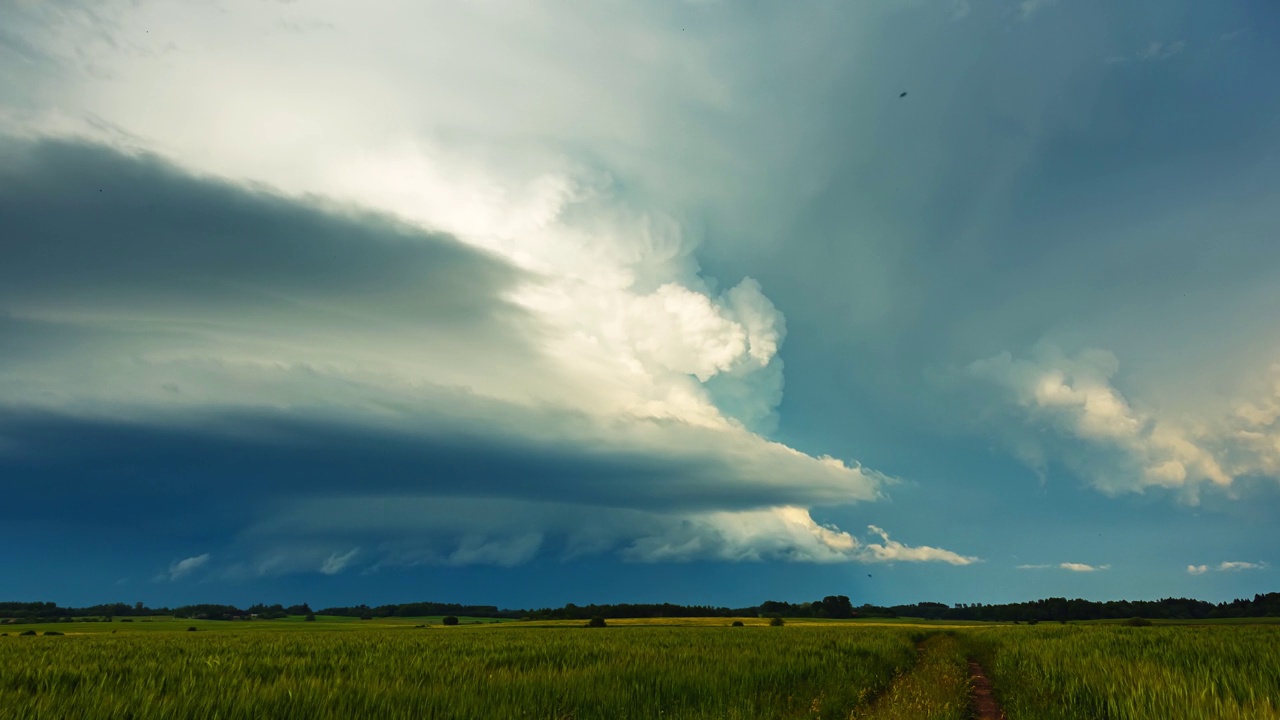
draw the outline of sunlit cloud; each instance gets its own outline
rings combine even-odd
[[[1003,401],[1022,412],[1029,422],[1056,433],[1059,439],[1081,443],[1075,446],[1056,445],[1026,433],[1009,435],[1009,439],[1042,473],[1046,457],[1066,463],[1104,493],[1140,492],[1151,487],[1174,489],[1186,502],[1197,503],[1202,486],[1229,490],[1239,476],[1276,476],[1280,463],[1279,389],[1250,402],[1238,404],[1234,411],[1224,416],[1193,419],[1165,416],[1137,407],[1112,384],[1120,365],[1112,352],[1088,349],[1071,358],[1052,346],[1037,347],[1033,359],[1018,359],[1007,353],[971,363],[966,370],[969,382],[986,382],[1004,391]]]

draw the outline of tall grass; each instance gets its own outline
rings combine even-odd
[[[892,628],[822,627],[770,628],[494,628],[425,629],[373,629],[355,634],[298,630],[244,633],[123,633],[43,638],[0,637],[0,717],[13,718],[416,718],[697,719],[846,718],[915,660],[914,644],[907,631]]]
[[[855,713],[856,720],[967,720],[970,716],[970,681],[965,650],[953,632],[933,635],[921,643],[919,660],[912,669],[896,678],[886,693],[864,711]]]
[[[966,631],[971,646],[985,666],[1010,720],[1073,720],[1082,718],[1108,720],[1280,720],[1280,628],[1269,626],[1208,626],[1130,627],[1096,626],[1001,628]]]
[[[218,632],[129,631],[76,634],[72,623],[67,636],[0,637],[0,718],[219,718],[535,718],[584,720],[641,718],[708,719],[958,720],[967,716],[967,653],[982,660],[1010,720],[1192,720],[1280,720],[1280,626],[1158,627],[1083,626],[955,628],[946,632],[902,627],[790,624],[782,628],[710,626],[660,627],[610,622],[608,627],[502,625],[420,628],[365,624],[336,631],[321,622],[248,630],[224,623]]]

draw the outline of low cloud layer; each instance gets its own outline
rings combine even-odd
[[[549,501],[476,499],[463,497],[370,496],[315,499],[293,506],[284,514],[250,528],[240,539],[249,546],[276,548],[265,555],[323,558],[326,546],[357,542],[371,550],[363,567],[368,570],[423,564],[442,565],[482,564],[504,566],[519,564],[542,552],[563,561],[608,554],[640,563],[704,561],[842,563],[942,562],[954,565],[969,565],[979,560],[934,547],[912,547],[890,539],[886,531],[871,525],[869,534],[880,542],[860,539],[837,528],[818,524],[804,508],[783,506],[758,510],[666,512]],[[305,568],[310,560],[302,559],[297,568],[262,562],[254,569],[263,574]],[[308,547],[300,553],[287,548]]]

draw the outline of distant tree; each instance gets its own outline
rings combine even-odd
[[[1147,619],[1139,617],[1134,617],[1127,620],[1125,620],[1123,624],[1130,627],[1144,627],[1151,626],[1152,622]]]
[[[769,625],[775,627],[782,626],[786,623],[781,616],[775,616],[770,619]]]
[[[599,616],[594,616],[587,622],[587,627],[606,627],[606,623],[604,618]]]
[[[245,612],[250,616],[253,616],[259,619],[270,620],[286,618],[289,614],[285,607],[278,603],[269,606],[260,603],[249,607]],[[293,614],[305,615],[305,612],[299,612]]]
[[[854,614],[853,607],[850,600],[847,596],[840,595],[838,596],[826,596],[821,602],[822,613],[829,618],[843,619],[852,618]]]
[[[459,624],[459,619],[455,616],[449,615],[451,616],[446,616],[442,619],[442,623],[447,626],[455,626]]]
[[[189,626],[187,629],[188,632],[194,632],[198,631],[198,628],[194,626]]]
[[[732,628],[733,627],[744,627],[744,623],[740,620],[736,620],[731,623]]]
[[[316,617],[314,613],[308,612],[304,618],[304,621],[308,622],[312,622],[316,621]]]
[[[60,636],[64,635],[63,633],[58,631],[52,630],[47,630],[42,634],[45,636]]]

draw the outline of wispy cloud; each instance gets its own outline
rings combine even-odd
[[[1221,571],[1232,571],[1254,569],[1260,569],[1265,567],[1265,563],[1239,562],[1222,562],[1217,569]]]
[[[1063,562],[1058,565],[1059,568],[1075,572],[1092,572],[1109,570],[1111,566],[1109,564],[1093,566],[1089,564],[1073,562]]]
[[[1020,570],[1058,569],[1067,570],[1073,572],[1093,572],[1109,570],[1112,567],[1108,564],[1100,565],[1092,565],[1083,563],[1071,562],[1062,562],[1055,564],[1024,564],[1016,566]]]
[[[1019,10],[1020,18],[1025,21],[1029,19],[1038,12],[1056,4],[1058,0],[1022,0],[1019,5]]]
[[[1153,41],[1138,51],[1131,53],[1111,56],[1106,59],[1107,64],[1120,64],[1132,61],[1141,62],[1157,62],[1167,60],[1180,54],[1186,50],[1188,44],[1182,40],[1176,40],[1171,42]]]
[[[346,568],[359,552],[359,548],[355,548],[345,553],[340,555],[336,553],[329,555],[320,566],[319,572],[326,575],[334,575],[339,573]]]
[[[1152,42],[1137,54],[1138,60],[1151,61],[1158,61],[1168,59],[1177,55],[1184,51],[1186,47],[1186,42],[1182,40],[1177,40],[1168,43],[1157,41]]]
[[[1258,562],[1259,563],[1239,561],[1224,561],[1215,566],[1203,565],[1187,565],[1187,572],[1192,575],[1201,575],[1210,571],[1227,572],[1262,569],[1266,567],[1266,563]]]
[[[188,575],[195,570],[207,564],[210,558],[210,554],[205,553],[200,555],[186,558],[175,562],[170,565],[168,569],[168,579],[172,581],[177,580]]]

